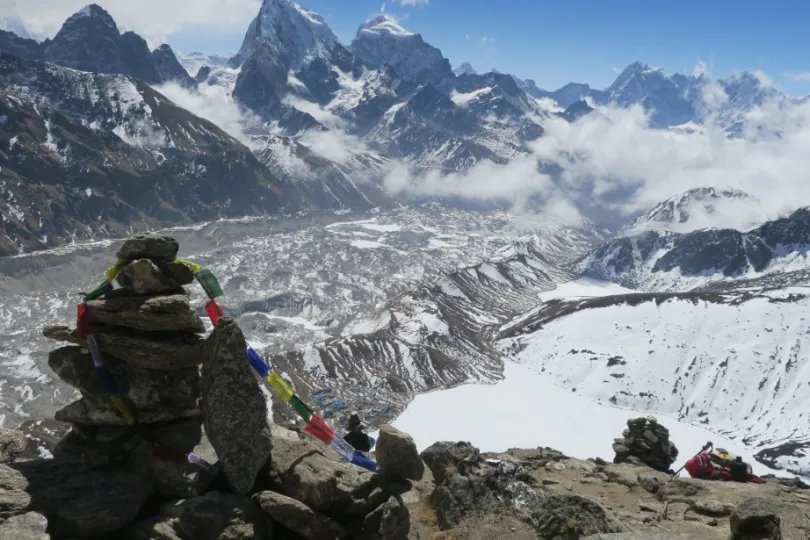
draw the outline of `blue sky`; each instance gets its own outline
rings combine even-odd
[[[454,66],[469,60],[480,72],[494,68],[525,78],[533,78],[542,88],[555,89],[571,81],[589,83],[598,88],[609,86],[618,70],[637,60],[674,72],[691,73],[699,57],[706,62],[714,76],[724,77],[737,70],[761,69],[791,94],[810,95],[810,59],[807,34],[810,23],[810,1],[797,0],[575,0],[550,2],[543,0],[421,0],[388,0],[385,10],[399,17],[406,28],[422,34],[426,41],[440,48]],[[238,48],[251,18],[258,12],[259,0],[94,0],[110,11],[122,28],[130,28],[148,37],[167,40],[176,50],[224,54]],[[379,12],[383,4],[378,0],[299,0],[302,5],[325,16],[333,30],[346,44],[351,41],[360,23]],[[28,0],[12,2],[12,9],[20,12],[25,20],[53,33],[65,18],[90,0]],[[0,16],[7,1],[0,0]]]

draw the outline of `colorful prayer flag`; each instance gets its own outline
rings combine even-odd
[[[351,463],[361,467],[372,472],[377,472],[377,463],[366,457],[363,453],[359,451],[355,451],[353,458],[351,459]]]
[[[333,438],[332,442],[330,446],[347,461],[350,462],[353,460],[356,451],[354,447],[353,447],[338,434],[336,433]]]
[[[134,424],[135,419],[129,409],[124,403],[120,396],[110,396],[111,401],[116,407],[129,425]]]
[[[112,281],[115,279],[120,271],[121,267],[126,261],[119,258],[116,263],[116,264],[108,268],[104,273],[107,278],[107,280]]]
[[[92,332],[89,320],[88,306],[83,302],[77,306],[77,327],[80,339],[85,340]]]
[[[205,303],[204,308],[208,315],[213,325],[216,326],[219,318],[224,316],[224,311],[215,300],[212,299]]]
[[[183,264],[189,268],[195,276],[201,271],[201,266],[197,264],[192,261],[185,259],[175,259],[175,263],[176,262]]]
[[[211,271],[207,269],[203,269],[195,275],[196,278],[205,291],[209,298],[214,299],[223,296],[223,292],[217,279]]]
[[[96,369],[103,383],[108,394],[115,396],[119,394],[118,390],[112,375],[108,368],[102,365],[103,366],[97,366]]]
[[[325,445],[330,445],[335,435],[334,430],[330,427],[321,419],[317,416],[313,415],[310,421],[305,428],[306,432],[322,441]]]
[[[293,390],[286,381],[285,382],[276,371],[272,371],[267,378],[268,382],[273,388],[284,403],[289,403],[294,394]]]
[[[101,355],[98,345],[93,334],[89,334],[85,339],[87,346],[92,358],[94,366],[97,368],[104,365],[103,358]]]
[[[249,346],[247,350],[247,355],[251,366],[256,372],[262,380],[267,380],[270,372],[270,369],[265,360]]]
[[[88,302],[99,298],[104,295],[113,290],[113,286],[110,280],[107,280],[90,293],[84,297],[83,301]]]
[[[293,395],[289,403],[304,420],[305,422],[309,422],[314,412],[306,406],[303,402],[297,395]]]

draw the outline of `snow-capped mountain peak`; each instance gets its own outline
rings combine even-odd
[[[287,0],[265,0],[258,14],[249,27],[240,50],[230,63],[234,67],[240,65],[258,49],[266,47],[270,53],[285,59],[294,70],[307,60],[315,58],[328,58],[339,41],[321,15],[306,9],[294,2]]]
[[[442,81],[452,77],[452,69],[448,60],[444,58],[440,50],[425,42],[420,34],[415,34],[404,29],[395,17],[387,14],[382,14],[360,26],[356,37],[350,45],[350,49],[369,69],[377,69],[386,64],[393,68],[398,75],[405,80],[421,84],[427,81],[440,86]]]
[[[456,76],[469,75],[478,75],[478,72],[474,68],[469,62],[465,62],[459,66],[454,72]]]
[[[407,30],[402,26],[397,18],[388,14],[380,14],[380,15],[368,21],[361,25],[358,31],[358,35],[362,34],[367,37],[408,38],[416,34]]]
[[[655,230],[679,232],[686,232],[712,226],[718,226],[722,223],[728,225],[732,223],[742,229],[746,229],[764,220],[762,210],[758,199],[738,189],[730,187],[703,187],[691,189],[673,196],[657,204],[634,220],[626,229],[632,231]]]
[[[60,34],[69,31],[78,24],[86,24],[86,19],[91,19],[97,23],[109,28],[114,29],[117,33],[118,29],[116,23],[110,14],[100,6],[96,4],[89,4],[82,8],[67,19],[60,30]]]

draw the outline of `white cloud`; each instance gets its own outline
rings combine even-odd
[[[393,0],[394,3],[399,4],[403,6],[425,5],[429,5],[429,0]]]
[[[250,147],[250,138],[245,134],[246,126],[254,122],[260,124],[260,120],[251,113],[239,107],[223,88],[219,87],[202,85],[199,90],[189,90],[175,83],[168,83],[154,88],[177,105],[200,117],[212,122],[229,134]]]
[[[644,111],[639,107],[628,109],[604,108],[571,124],[561,119],[550,119],[545,125],[547,135],[532,144],[537,158],[556,160],[562,167],[561,179],[566,191],[586,198],[606,200],[604,195],[624,189],[633,192],[633,197],[614,203],[613,210],[627,213],[645,210],[661,200],[691,188],[709,186],[738,188],[760,199],[764,215],[772,218],[810,203],[810,162],[805,157],[810,142],[810,103],[788,107],[775,103],[769,103],[745,115],[749,126],[741,139],[730,139],[719,129],[710,127],[691,133],[651,129]],[[743,227],[750,224],[751,213],[720,212],[713,216],[705,216],[702,226],[714,219],[716,225]]]
[[[259,10],[262,0],[156,0],[142,0],[135,2],[128,0],[105,0],[101,5],[114,18],[120,29],[130,29],[155,43],[165,42],[166,36],[183,32],[200,32],[220,34],[243,34]],[[30,0],[17,3],[16,9],[28,29],[52,38],[68,17],[88,4],[90,0]],[[4,12],[0,6],[0,16]]]
[[[485,43],[493,43],[493,45],[496,41],[496,39],[485,35],[486,36],[482,36],[481,41]]]
[[[330,111],[328,111],[319,104],[302,99],[291,94],[287,94],[283,99],[283,103],[287,105],[309,114],[320,123],[329,128],[336,128],[341,129],[345,127],[345,122],[339,117]]]
[[[801,81],[810,82],[810,72],[803,72],[801,73],[797,73],[792,76],[793,80]]]
[[[356,153],[363,152],[367,150],[363,142],[356,138],[337,130],[323,131],[317,131],[313,130],[304,134],[301,138],[301,142],[316,154],[341,165],[348,165],[350,161]]]

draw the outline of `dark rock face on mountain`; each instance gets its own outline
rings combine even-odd
[[[308,82],[308,89],[317,100],[323,102],[337,91],[336,80],[330,69],[333,65],[345,72],[357,74],[361,66],[358,60],[342,45],[320,16],[288,0],[265,0],[258,15],[250,25],[239,52],[228,64],[233,67],[242,66],[233,91],[234,98],[263,117],[270,119],[284,118],[288,124],[284,126],[289,134],[317,127],[318,123],[311,116],[283,103],[282,99],[287,92],[288,74],[291,70]]]
[[[140,81],[117,75],[90,74],[0,54],[0,92],[0,135],[0,187],[3,191],[0,253],[7,254],[57,245],[73,239],[124,234],[130,226],[180,223],[276,211],[300,204],[293,186],[285,186],[244,146],[210,122],[201,119],[180,108]]]
[[[159,84],[170,81],[176,81],[186,86],[194,86],[195,82],[182,67],[169,46],[165,44],[151,53],[145,40],[133,32],[120,33],[113,18],[100,6],[93,4],[87,6],[67,19],[55,37],[42,43],[5,36],[0,41],[0,51],[31,60],[42,60],[59,65],[84,71],[128,75],[150,84]]]
[[[558,115],[570,122],[573,122],[589,114],[595,110],[584,100],[576,101],[569,106],[561,113]]]
[[[585,275],[616,282],[631,287],[642,287],[654,280],[657,274],[678,270],[682,276],[705,277],[706,281],[739,276],[748,271],[759,273],[765,272],[775,262],[790,255],[806,253],[810,240],[810,209],[803,208],[786,217],[768,222],[747,232],[728,229],[706,229],[683,234],[679,233],[652,231],[616,238],[608,241],[589,255],[577,266]]]
[[[646,109],[652,111],[651,126],[656,127],[664,127],[682,124],[693,120],[696,116],[695,104],[688,98],[687,93],[692,82],[688,77],[677,74],[673,76],[669,76],[659,69],[652,68],[639,62],[635,62],[626,68],[606,91],[614,103],[620,106],[629,106],[635,104],[641,104]]]

